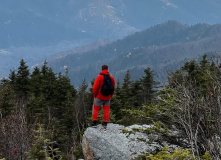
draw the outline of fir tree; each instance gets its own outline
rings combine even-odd
[[[15,70],[10,70],[9,81],[10,79],[10,83],[13,87],[15,83],[16,75]]]
[[[132,97],[131,95],[131,100],[133,103],[133,107],[136,108],[141,108],[142,106],[142,99],[143,97],[142,92],[142,88],[141,83],[138,79],[137,81],[133,82],[131,86],[131,93]]]
[[[122,100],[122,106],[123,104],[122,108],[128,108],[126,109],[133,108],[133,100],[132,102],[133,96],[131,91],[131,87],[132,83],[130,74],[129,69],[126,73],[122,86],[121,96]]]
[[[30,92],[36,96],[36,97],[40,96],[41,90],[41,86],[42,76],[40,72],[40,69],[37,67],[35,67],[33,72],[32,73],[30,77],[31,77],[30,80]]]
[[[141,95],[143,98],[142,103],[145,105],[149,105],[153,99],[155,99],[156,94],[155,96],[157,85],[160,83],[157,83],[154,79],[154,73],[148,66],[148,68],[144,70],[145,74],[145,76],[143,76],[141,80],[141,84],[142,90]]]
[[[59,73],[59,75],[57,79],[55,84],[55,88],[53,96],[54,96],[53,101],[53,108],[54,112],[53,116],[55,120],[56,119],[58,123],[56,124],[55,122],[54,129],[55,127],[58,132],[58,136],[57,134],[58,140],[59,142],[64,144],[69,145],[72,143],[71,137],[73,130],[75,124],[73,116],[74,112],[74,103],[76,94],[76,90],[74,88],[70,83],[70,79],[66,76],[61,75],[61,73]]]
[[[121,117],[120,109],[118,109],[122,107],[122,101],[121,97],[122,99],[121,94],[122,90],[120,86],[120,83],[119,78],[117,81],[115,90],[114,95],[111,100],[111,109],[116,119],[115,119],[116,121],[120,119]]]
[[[10,114],[13,109],[14,103],[15,95],[13,90],[9,84],[5,84],[3,87],[3,88],[0,89],[0,115],[1,113],[0,117],[3,118],[8,115]]]
[[[15,91],[21,95],[27,96],[29,89],[29,71],[28,66],[27,66],[25,61],[22,59],[20,62],[20,67],[19,65],[18,71],[15,77],[14,76],[12,71],[11,75],[12,73],[11,77],[11,80],[15,79]]]
[[[131,83],[131,79],[130,72],[131,71],[127,70],[126,75],[125,75],[122,87],[123,90],[126,91],[130,89],[132,81]]]
[[[35,130],[35,134],[36,134],[34,138],[34,140],[30,149],[26,154],[28,159],[38,160],[42,159],[46,159],[47,155],[46,150],[46,142],[48,141],[45,137],[45,131],[42,125],[40,124],[38,124],[38,128],[39,129]]]

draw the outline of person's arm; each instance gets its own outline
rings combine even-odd
[[[96,79],[93,86],[93,94],[94,98],[96,98],[99,91],[100,85],[100,74]]]

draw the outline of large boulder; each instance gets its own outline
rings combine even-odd
[[[163,147],[168,146],[172,149],[179,148],[179,146],[170,143],[162,138],[159,133],[154,133],[148,132],[154,125],[134,125],[127,127],[120,125],[116,124],[108,123],[107,130],[103,130],[101,124],[96,128],[89,127],[84,133],[83,137],[82,146],[85,160],[129,160],[145,153],[153,153],[162,149]],[[173,140],[172,141],[178,140],[177,136],[178,132],[169,132],[169,133]]]

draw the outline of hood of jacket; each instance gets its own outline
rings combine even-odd
[[[99,73],[102,74],[108,75],[109,73],[109,71],[107,70],[103,70]]]

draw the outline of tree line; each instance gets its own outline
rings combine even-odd
[[[11,70],[9,77],[1,80],[0,91],[0,138],[0,157],[4,157],[7,159],[27,159],[28,155],[33,159],[37,159],[46,155],[43,151],[44,146],[46,146],[46,140],[50,145],[54,140],[58,142],[61,155],[66,158],[70,158],[70,156],[82,156],[80,143],[81,141],[81,137],[84,131],[91,119],[93,100],[92,90],[84,80],[79,88],[75,88],[71,85],[67,70],[65,75],[54,73],[52,69],[47,66],[47,62],[44,63],[41,68],[35,67],[31,74],[30,71],[24,60],[20,60],[20,65],[17,70]],[[121,88],[118,80],[115,97],[113,97],[112,120],[116,122],[123,118],[118,108],[129,108],[141,106],[142,101],[148,104],[154,96],[154,90],[150,86],[155,83],[153,79],[153,73],[149,68],[145,71],[147,75],[142,80],[135,82],[130,82],[130,74],[128,70]],[[141,101],[137,99],[142,93],[146,94]],[[139,85],[143,81],[143,86]],[[34,147],[36,150],[34,153]]]
[[[67,69],[64,75],[60,73],[56,74],[52,69],[48,67],[46,61],[40,68],[35,67],[32,73],[30,71],[24,60],[20,60],[20,65],[17,70],[12,70],[9,77],[1,80],[0,89],[0,156],[9,159],[43,159],[49,157],[52,159],[58,159],[62,157],[63,159],[82,158],[81,140],[83,133],[91,119],[93,100],[92,88],[83,80],[81,86],[77,88],[71,85]],[[170,128],[174,126],[182,132],[181,136],[188,140],[188,146],[191,150],[191,153],[199,157],[208,152],[214,158],[220,158],[218,138],[221,136],[221,115],[220,96],[221,76],[219,66],[214,61],[210,62],[205,54],[199,62],[194,60],[187,62],[179,69],[175,72],[168,73],[168,84],[160,88],[160,83],[154,80],[155,73],[149,68],[144,69],[144,76],[135,81],[131,81],[129,69],[125,75],[122,84],[117,79],[115,93],[111,100],[111,105],[110,122],[126,125],[137,124],[154,124],[165,129]],[[59,147],[53,147],[56,142]],[[92,87],[95,80],[91,80]],[[100,113],[100,121],[102,114]]]

